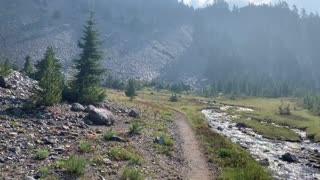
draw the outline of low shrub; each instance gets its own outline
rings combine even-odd
[[[129,128],[129,134],[133,135],[137,134],[141,134],[139,133],[143,130],[143,126],[138,122],[133,122],[133,123]]]
[[[91,144],[87,142],[80,142],[79,148],[80,152],[87,153],[91,151]]]
[[[80,176],[81,174],[82,176],[85,172],[85,170],[87,163],[86,159],[82,158],[79,158],[74,156],[70,156],[66,161],[65,160],[62,166],[68,173]]]
[[[122,173],[122,175],[121,180],[142,180],[144,179],[143,175],[139,170],[135,169],[133,169],[125,168]]]
[[[111,130],[109,130],[105,132],[103,136],[103,139],[106,141],[108,141],[113,137],[117,135],[117,133]]]
[[[164,143],[163,145],[159,144],[155,144],[154,146],[158,153],[164,154],[170,156],[171,156],[171,152],[173,151],[174,141],[175,140],[172,140],[166,133],[162,133],[156,132],[152,135],[155,137],[163,138]]]
[[[112,149],[111,149],[109,153],[109,156],[115,160],[120,161],[125,161],[129,160],[129,164],[136,165],[140,165],[142,164],[142,160],[141,156],[137,155],[137,154],[126,149],[121,147],[116,147]]]
[[[224,148],[220,149],[219,150],[219,157],[223,158],[227,158],[231,157],[231,151],[230,151],[226,149],[222,149]]]
[[[49,153],[50,154],[48,150],[40,150],[35,153],[35,158],[38,160],[43,160],[49,157]]]
[[[171,102],[178,102],[178,98],[176,94],[175,94],[171,96],[169,100]]]
[[[41,176],[43,178],[48,176],[50,173],[50,169],[47,167],[40,167],[38,171],[40,177]]]

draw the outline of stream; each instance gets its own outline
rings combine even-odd
[[[239,117],[227,114],[225,111],[230,108],[237,108],[237,111],[255,111],[252,109],[240,107],[222,106],[219,111],[212,109],[203,110],[202,112],[206,117],[209,122],[210,127],[215,131],[229,138],[233,142],[246,149],[257,161],[262,162],[267,165],[272,174],[275,179],[305,180],[312,179],[320,179],[320,143],[311,143],[306,137],[306,133],[297,129],[291,129],[300,135],[302,142],[291,142],[276,140],[271,140],[263,137],[263,136],[256,133],[251,128],[236,127],[236,123],[231,119]],[[289,153],[295,156],[299,161],[290,163],[281,159],[281,158],[285,153]]]

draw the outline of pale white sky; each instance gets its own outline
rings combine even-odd
[[[290,6],[294,5],[293,4],[297,5],[298,8],[304,8],[308,11],[315,12],[319,12],[320,10],[320,0],[284,0],[289,3]],[[249,1],[250,2],[257,4],[274,2],[279,2],[279,0],[225,0],[229,3],[232,4],[236,4],[240,6],[247,5]],[[215,0],[183,0],[186,4],[191,5],[197,8],[206,6],[206,5],[211,3]]]

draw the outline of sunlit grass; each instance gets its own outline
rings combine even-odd
[[[205,117],[200,111],[208,106],[199,102],[199,100],[214,100],[190,95],[179,95],[179,102],[169,102],[169,100],[171,93],[167,91],[161,91],[157,92],[148,90],[138,91],[138,97],[131,103],[142,104],[151,107],[154,112],[159,115],[161,120],[165,122],[174,120],[174,116],[175,111],[184,113],[187,117],[199,140],[203,144],[208,160],[219,166],[221,169],[221,175],[220,179],[271,179],[269,173],[252,158],[249,153],[238,146],[239,145],[234,144],[228,139],[213,131],[208,127],[208,123]],[[113,98],[122,101],[129,101],[122,97],[116,97],[119,96],[124,96],[120,93],[116,92],[115,94],[112,94]],[[218,156],[222,149],[228,149],[228,156]],[[161,135],[165,133],[166,128],[162,128],[158,127],[157,130],[162,131]],[[153,136],[160,136],[157,133]],[[159,145],[158,147],[168,147]]]
[[[301,106],[301,99],[293,98],[288,98],[284,99],[278,98],[240,98],[233,100],[226,98],[217,98],[216,100],[223,103],[251,107],[256,111],[247,113],[243,112],[241,113],[243,116],[252,117],[261,121],[265,121],[270,123],[274,123],[281,126],[288,126],[291,128],[301,129],[306,130],[308,136],[314,135],[314,140],[318,142],[320,141],[320,117],[313,114],[309,110],[304,110]],[[252,127],[258,131],[264,127],[270,130],[263,131],[264,135],[271,137],[277,132],[272,131],[273,127],[264,125],[263,123],[260,127],[259,124],[253,124],[252,121]],[[277,111],[282,102],[290,105],[291,109],[291,115],[279,115],[278,111]],[[286,134],[284,139],[296,139],[291,132]],[[282,133],[287,130],[283,127]],[[282,129],[276,129],[281,130]]]

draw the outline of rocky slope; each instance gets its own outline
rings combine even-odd
[[[15,71],[6,81],[6,88],[0,88],[0,161],[0,178],[9,179],[37,179],[41,178],[76,179],[75,174],[70,173],[67,166],[63,165],[69,157],[84,158],[86,162],[83,179],[118,179],[123,176],[124,169],[129,168],[138,169],[145,176],[154,179],[182,179],[186,163],[183,159],[180,138],[175,130],[176,126],[172,121],[164,120],[160,114],[155,113],[149,108],[143,105],[136,107],[125,105],[119,102],[108,101],[94,106],[83,107],[79,104],[59,104],[55,106],[35,108],[28,106],[32,90],[36,88],[36,82],[26,77]],[[164,127],[165,131],[175,142],[169,155],[162,153],[159,148],[164,140],[153,133],[161,131],[159,127]],[[136,134],[130,134],[129,130],[133,123],[140,123],[144,130]],[[105,136],[106,132],[115,132],[112,136]],[[123,149],[129,152],[130,157],[122,153]],[[80,148],[85,144],[90,144],[88,149]],[[106,124],[98,127],[94,124]],[[42,158],[41,152],[47,154]],[[159,140],[154,142],[154,138]],[[116,153],[120,153],[119,157]]]

